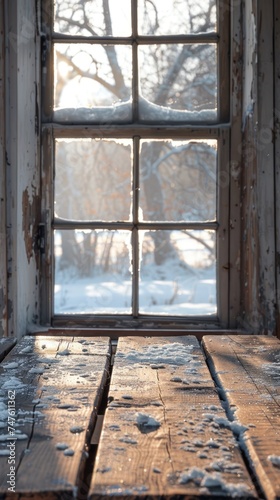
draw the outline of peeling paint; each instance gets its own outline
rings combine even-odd
[[[256,16],[253,7],[253,1],[247,0],[244,6],[245,10],[244,15],[244,21],[246,32],[246,43],[244,47],[244,71],[243,94],[243,130],[244,130],[247,117],[253,115],[256,100],[256,96],[254,88],[256,84],[256,72],[255,70],[257,62],[257,35]]]
[[[29,264],[32,257],[35,256],[38,268],[39,263],[37,262],[38,258],[38,252],[33,251],[36,249],[38,235],[39,217],[38,217],[40,205],[40,199],[38,195],[34,195],[31,200],[28,193],[28,188],[23,192],[22,199],[22,229],[24,233],[24,237],[26,253],[27,258]]]
[[[3,288],[1,288],[0,291],[0,319],[1,317],[0,324],[0,337],[1,337],[5,336],[6,332],[5,331],[6,307],[6,299],[5,294]]]

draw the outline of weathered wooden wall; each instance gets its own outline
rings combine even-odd
[[[277,292],[276,317],[276,329],[278,337],[280,338],[280,60],[279,56],[280,52],[280,5],[279,0],[274,0],[274,33],[275,37],[274,42],[274,69],[275,67],[274,75],[275,97],[274,120],[275,148],[275,152],[274,156],[275,162],[275,185],[276,207],[275,211],[276,225],[276,287]]]
[[[5,3],[6,15],[5,22],[6,38],[6,93],[5,97],[6,109],[6,202],[7,258],[8,309],[6,335],[19,337],[26,333],[29,324],[36,322],[39,314],[38,287],[38,255],[35,251],[40,210],[38,155],[38,111],[39,107],[38,80],[38,63],[36,49],[37,28],[36,23],[36,0],[11,0]]]
[[[242,261],[241,284],[241,297],[242,301],[239,322],[240,326],[256,333],[276,333],[276,318],[275,314],[276,298],[275,265],[275,186],[274,181],[275,173],[274,150],[274,69],[273,61],[274,47],[273,32],[274,14],[273,1],[261,0],[245,0],[243,4],[243,29],[245,34],[244,41],[243,110],[242,112],[243,130],[242,200],[242,230],[241,249]]]
[[[7,295],[6,252],[6,186],[5,163],[5,96],[4,92],[5,82],[5,75],[4,56],[5,52],[4,33],[4,9],[3,0],[0,3],[0,338],[7,332]]]

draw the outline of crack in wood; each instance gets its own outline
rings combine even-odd
[[[159,394],[159,398],[163,406],[163,413],[165,426],[167,427],[168,431],[167,435],[168,437],[166,444],[165,442],[166,449],[169,459],[170,464],[172,469],[172,472],[175,473],[170,449],[172,441],[171,438],[171,434],[170,427],[167,422],[166,413],[166,406],[162,396],[162,393],[160,385],[159,374],[158,370],[157,369],[156,373],[158,389]]]

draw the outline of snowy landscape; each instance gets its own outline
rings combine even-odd
[[[184,238],[181,242],[182,245],[186,239],[186,247],[181,249],[180,255],[176,255],[162,266],[156,266],[152,260],[152,255],[142,259],[142,266],[140,265],[139,300],[139,312],[144,314],[173,315],[185,316],[192,315],[208,315],[216,313],[216,273],[215,264],[209,265],[209,253],[202,244],[190,238]],[[127,271],[129,267],[129,254],[127,253],[127,263],[122,259],[123,267],[119,267],[118,262],[111,262],[111,273],[99,272],[98,267],[91,276],[83,277],[79,276],[76,268],[62,270],[58,268],[61,252],[61,245],[60,235],[56,236],[56,267],[57,271],[55,281],[55,314],[84,313],[107,314],[132,314],[132,277]]]

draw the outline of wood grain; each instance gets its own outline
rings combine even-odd
[[[16,421],[15,428],[25,439],[17,440],[15,461],[16,469],[16,493],[7,491],[7,475],[10,466],[7,462],[7,456],[0,456],[0,497],[5,498],[10,496],[21,498],[72,498],[76,496],[88,454],[88,449],[104,387],[106,383],[110,360],[109,339],[75,339],[32,337],[25,337],[0,365],[1,397],[2,404],[7,404],[8,391],[15,391]],[[1,450],[7,449],[7,441],[0,442]],[[7,433],[4,427],[0,432],[0,436]]]
[[[254,488],[244,464],[236,441],[230,428],[220,424],[225,422],[226,417],[205,362],[199,344],[194,337],[175,337],[169,338],[132,338],[120,339],[114,365],[109,396],[109,405],[106,412],[89,496],[91,500],[102,498],[184,498],[231,498],[233,491],[239,491],[241,498],[256,497]],[[155,424],[150,426],[142,423],[147,417]]]
[[[228,407],[234,421],[241,424],[244,431],[240,436],[241,443],[246,452],[250,466],[255,473],[257,480],[267,499],[271,500],[280,499],[280,470],[269,457],[277,456],[280,463],[280,415],[279,411],[280,401],[280,341],[276,338],[265,336],[253,336],[249,336],[215,338],[217,337],[205,337],[203,344],[212,372],[228,404]]]

